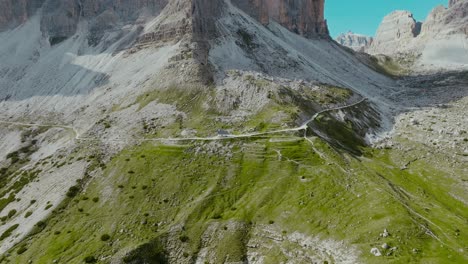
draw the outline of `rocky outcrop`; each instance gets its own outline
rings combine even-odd
[[[356,34],[350,31],[351,32],[344,33],[340,35],[336,38],[336,41],[340,44],[347,47],[359,52],[364,52],[369,48],[373,41],[372,37],[359,34]]]
[[[28,20],[38,9],[42,8],[41,19],[41,30],[53,45],[75,34],[81,19],[87,20],[90,28],[89,40],[91,44],[97,44],[107,30],[118,30],[127,24],[139,24],[154,18],[166,8],[165,17],[159,19],[158,23],[140,37],[141,42],[173,39],[192,32],[196,35],[208,33],[212,35],[215,30],[215,21],[220,14],[225,1],[189,0],[52,0],[0,0],[0,31],[16,26]],[[232,0],[233,4],[266,26],[270,21],[275,21],[292,31],[305,37],[328,36],[328,30],[324,14],[324,0]]]
[[[433,9],[426,19],[422,27],[421,36],[434,36],[441,37],[449,35],[460,34],[468,34],[468,0],[458,0],[456,1],[451,1],[448,8],[442,7],[444,6],[439,6]]]
[[[421,23],[416,21],[411,13],[407,11],[396,11],[385,17],[378,29],[374,40],[370,48],[370,53],[381,54],[391,54],[401,52],[408,49],[408,47],[415,37],[419,35],[421,31]]]
[[[232,2],[239,8],[265,25],[267,25],[271,20],[280,24],[291,31],[303,36],[310,38],[324,36],[328,36],[328,28],[327,23],[324,17],[324,0],[233,0]]]
[[[328,35],[328,30],[326,22],[324,18],[324,0],[288,0],[286,1],[280,1],[280,16],[279,18],[280,24],[294,32],[307,37],[312,37],[318,35]]]
[[[128,23],[135,23],[139,19],[149,18],[159,14],[167,4],[169,0],[147,0],[143,1],[123,0],[36,0],[0,0],[0,30],[4,30],[18,25],[25,22],[29,18],[36,13],[39,8],[42,8],[41,25],[41,31],[50,38],[52,44],[75,34],[78,26],[79,19],[87,19],[90,24],[90,30],[92,34],[92,39],[99,39],[100,35],[105,31],[122,25]]]
[[[460,2],[464,1],[462,0],[449,0],[449,8]]]
[[[415,21],[411,13],[404,11],[398,11],[391,14],[384,19],[378,30],[375,40],[369,49],[369,53],[410,58],[418,62],[422,65],[442,65],[446,68],[450,66],[459,67],[459,66],[468,65],[468,56],[466,53],[466,47],[468,44],[468,0],[452,0],[448,2],[448,8],[441,6],[435,7],[427,17],[424,23],[421,24]]]
[[[14,27],[24,22],[40,8],[45,0],[0,0],[0,31],[12,27]]]

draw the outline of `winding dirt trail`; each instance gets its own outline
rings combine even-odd
[[[247,138],[288,132],[307,131],[308,125],[312,122],[320,115],[327,112],[335,111],[353,107],[367,101],[367,98],[364,98],[359,101],[352,104],[322,110],[314,114],[311,118],[304,122],[301,126],[287,129],[283,129],[264,132],[248,133],[233,135],[206,137],[196,137],[174,138],[154,138],[150,139],[146,138],[136,138],[132,140],[141,142],[150,141],[157,141],[161,142],[168,141],[172,142],[189,141],[211,141],[226,140],[240,138]],[[82,140],[93,141],[98,139],[91,138],[81,137],[79,131],[74,127],[66,125],[44,124],[26,123],[19,122],[5,121],[0,120],[0,123],[14,125],[22,126],[37,127],[60,128],[69,130],[73,132],[75,140]],[[113,141],[117,141],[121,142],[126,140],[110,140]]]

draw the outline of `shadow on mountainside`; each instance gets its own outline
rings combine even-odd
[[[77,65],[68,64],[58,71],[50,74],[38,72],[30,71],[23,78],[19,77],[15,78],[17,74],[9,74],[13,71],[20,71],[20,69],[10,68],[4,76],[0,75],[0,102],[5,101],[19,101],[26,100],[33,97],[40,97],[60,95],[66,97],[92,93],[90,91],[109,83],[110,76],[107,74],[93,71]],[[6,79],[12,75],[14,79]]]
[[[139,26],[124,27],[120,29],[106,28],[98,32],[92,28],[81,30],[69,37],[60,37],[60,41],[56,41],[53,37],[49,36],[42,31],[39,24],[39,19],[35,17],[20,26],[8,31],[0,32],[0,82],[0,101],[20,101],[39,96],[50,96],[59,95],[69,97],[79,95],[85,95],[91,93],[94,89],[107,85],[111,76],[107,73],[111,68],[109,62],[113,62],[113,56],[134,46],[143,28]]]
[[[468,72],[446,72],[442,73],[423,75],[403,77],[397,81],[401,87],[399,92],[389,94],[389,99],[394,102],[396,106],[400,106],[404,109],[409,110],[414,108],[431,107],[437,107],[460,99],[464,97],[468,96]]]

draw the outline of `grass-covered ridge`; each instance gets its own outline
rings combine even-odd
[[[103,175],[92,179],[82,193],[75,196],[63,212],[52,215],[44,229],[10,251],[11,256],[2,261],[14,263],[50,263],[53,259],[63,263],[83,263],[86,256],[100,263],[109,263],[113,259],[121,259],[128,262],[159,259],[180,263],[190,263],[198,258],[213,263],[241,261],[252,257],[252,252],[257,251],[272,263],[289,258],[280,250],[253,249],[249,246],[252,241],[274,242],[260,234],[280,230],[279,236],[284,239],[295,232],[322,239],[343,240],[345,246],[356,246],[361,261],[373,263],[445,262],[461,263],[466,260],[460,251],[466,244],[466,236],[459,233],[466,229],[466,206],[446,194],[451,185],[449,175],[422,160],[410,166],[409,170],[401,170],[398,150],[375,150],[366,152],[366,157],[357,159],[336,151],[319,138],[304,139],[292,137],[273,138],[228,141],[223,143],[191,143],[175,146],[146,144],[127,149],[115,156],[105,167]],[[384,257],[374,257],[369,252],[372,247],[379,247],[384,253]],[[426,180],[436,174],[441,184],[429,185]],[[295,244],[288,244],[291,249],[309,250],[307,254],[313,255],[314,251]],[[398,249],[391,252],[380,248],[383,242]],[[384,238],[378,235],[388,228],[391,236]]]

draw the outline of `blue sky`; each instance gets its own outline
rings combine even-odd
[[[350,30],[357,33],[373,36],[384,16],[395,10],[407,10],[413,13],[417,21],[423,21],[432,9],[438,5],[448,5],[448,0],[358,0],[354,1],[350,0],[325,0],[325,13],[332,38],[342,33]]]

